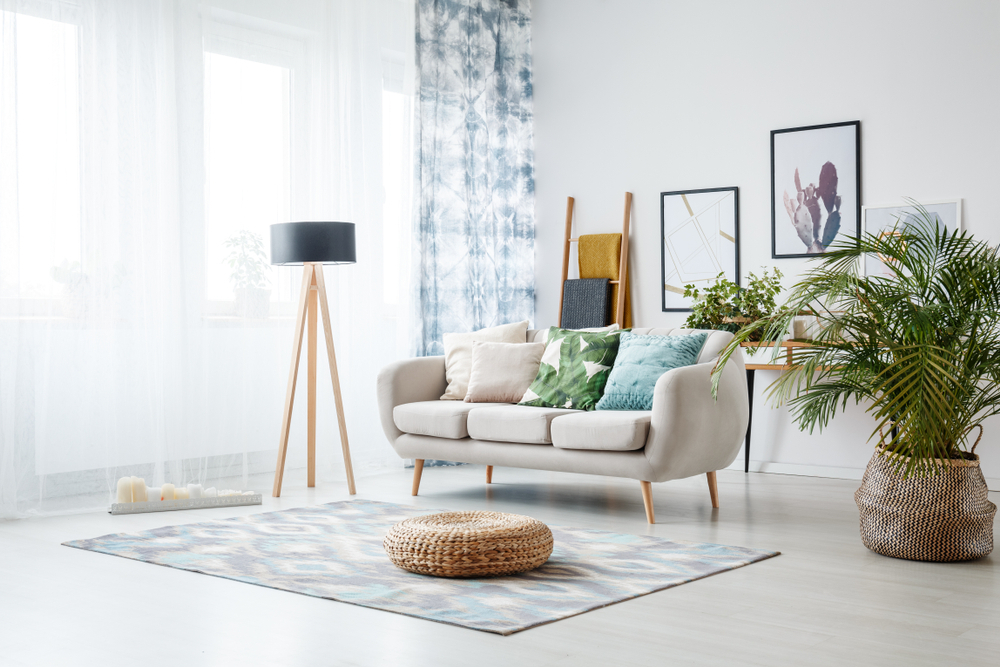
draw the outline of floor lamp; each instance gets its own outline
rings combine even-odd
[[[331,325],[323,268],[323,264],[347,264],[356,263],[355,224],[343,222],[291,222],[271,225],[271,258],[274,265],[303,265],[302,284],[298,302],[291,366],[286,393],[273,492],[274,497],[280,496],[304,331],[308,329],[307,348],[307,434],[308,487],[315,487],[316,395],[317,363],[317,310],[321,313],[330,368],[346,474],[350,495],[356,493]]]

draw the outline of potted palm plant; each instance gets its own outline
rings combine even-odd
[[[861,514],[861,535],[865,546],[881,554],[915,560],[946,561],[968,560],[985,556],[992,551],[992,527],[996,506],[991,502],[975,450],[986,418],[1000,412],[1000,256],[998,250],[964,232],[948,230],[916,203],[913,212],[890,233],[864,236],[856,244],[849,241],[832,246],[791,290],[790,297],[774,316],[757,320],[741,329],[722,355],[713,375],[716,384],[723,366],[742,343],[757,334],[764,342],[783,342],[796,315],[804,311],[814,312],[822,325],[806,347],[792,347],[792,366],[768,388],[774,402],[788,404],[801,430],[822,429],[850,401],[864,404],[877,423],[871,437],[878,443],[855,498]],[[866,255],[876,255],[888,268],[887,275],[862,276],[858,268]]]
[[[242,230],[225,241],[225,245],[230,251],[226,261],[231,270],[230,279],[234,288],[237,315],[252,318],[267,318],[269,313],[270,292],[268,274],[270,270],[261,235],[247,230]]]

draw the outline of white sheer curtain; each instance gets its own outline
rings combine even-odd
[[[355,471],[360,475],[401,463],[384,440],[377,418],[374,383],[379,367],[408,353],[411,168],[410,128],[414,39],[412,0],[209,0],[0,0],[0,518],[90,509],[108,504],[118,476],[139,475],[151,485],[188,482],[268,490],[273,470],[291,347],[293,310],[301,270],[260,266],[249,249],[249,269],[264,272],[257,282],[240,282],[228,260],[258,234],[267,253],[268,224],[292,220],[345,220],[358,224],[358,264],[326,270]],[[319,376],[319,483],[344,479],[330,383]],[[304,485],[304,404],[297,406],[285,486]]]

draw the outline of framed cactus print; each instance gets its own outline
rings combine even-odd
[[[857,239],[860,234],[861,218],[861,167],[860,120],[839,123],[775,130],[771,131],[772,258],[806,257],[822,254],[836,240]]]

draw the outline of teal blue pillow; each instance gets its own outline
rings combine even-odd
[[[596,406],[596,410],[652,410],[654,386],[661,375],[670,370],[695,363],[708,335],[704,333],[673,336],[661,335],[639,335],[631,333],[623,333],[620,338],[619,350],[605,387],[604,394]]]

